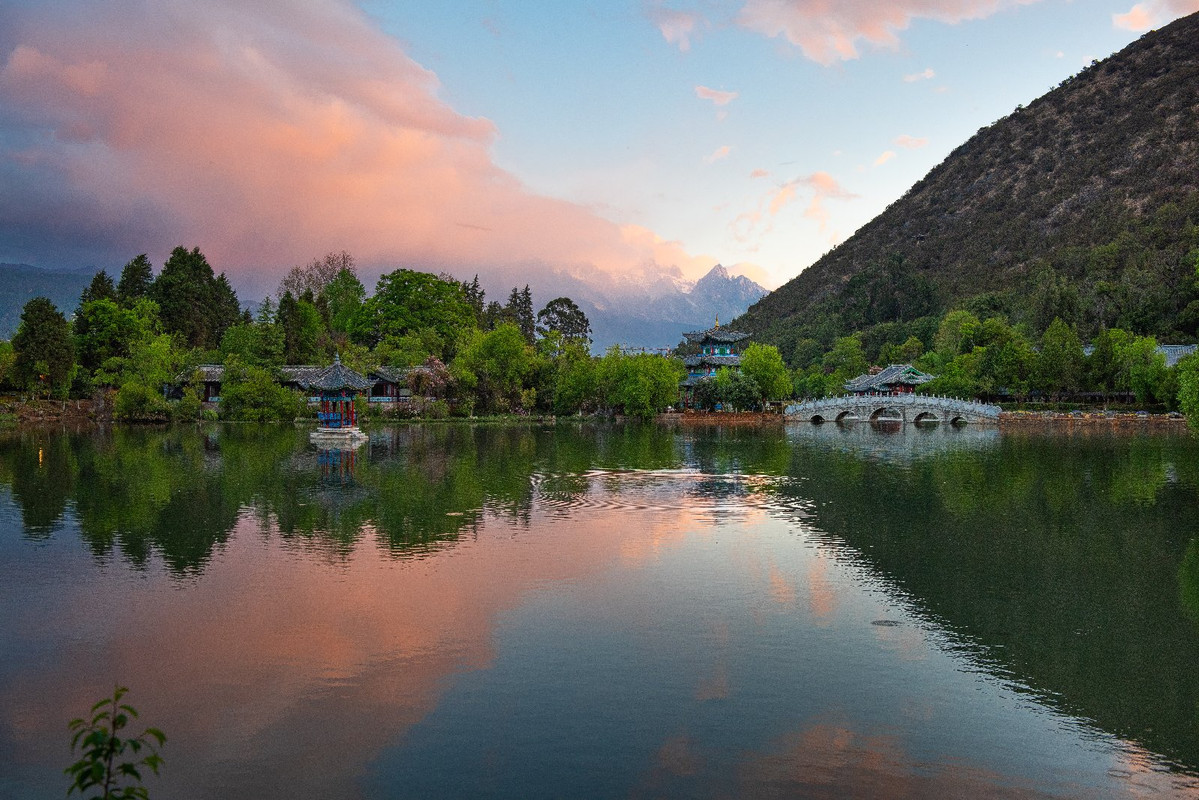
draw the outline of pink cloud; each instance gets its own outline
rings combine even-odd
[[[32,232],[35,223],[48,230],[90,232],[123,259],[145,250],[162,257],[173,244],[199,245],[218,269],[266,280],[323,252],[347,248],[364,264],[483,272],[505,269],[533,280],[528,270],[585,275],[590,283],[627,286],[631,275],[645,280],[702,269],[679,245],[648,247],[644,239],[578,205],[536,195],[494,164],[489,152],[497,131],[490,121],[459,114],[438,97],[438,77],[412,60],[348,0],[299,3],[271,0],[247,5],[236,0],[165,0],[148,5],[130,0],[103,3],[61,2],[9,13],[11,49],[0,52],[0,125],[24,133],[18,181],[0,201],[0,231]],[[15,164],[18,153],[0,142],[0,163]]]
[[[702,99],[709,100],[716,106],[725,106],[738,97],[738,92],[734,91],[725,91],[713,89],[702,85],[696,85],[695,90],[696,96]]]
[[[811,198],[802,216],[816,221],[822,234],[827,230],[831,217],[825,205],[825,200],[852,200],[858,196],[843,188],[833,176],[826,172],[817,172],[810,175],[794,179],[776,187],[759,202],[756,208],[738,215],[730,225],[733,236],[743,243],[772,230],[771,220],[800,197],[811,193]]]
[[[881,166],[896,157],[896,151],[888,150],[881,154],[874,162],[874,166]]]
[[[669,43],[677,46],[681,52],[688,52],[691,47],[691,37],[695,33],[701,18],[695,14],[672,9],[662,6],[655,6],[650,9],[648,13],[651,20],[658,28],[665,40]]]
[[[1147,0],[1135,5],[1125,14],[1113,14],[1113,23],[1114,27],[1135,31],[1144,31],[1169,22],[1182,16],[1199,11],[1199,0]]]
[[[895,144],[906,149],[916,149],[924,147],[929,143],[929,139],[922,137],[915,137],[905,134],[899,136],[894,140]]]
[[[711,164],[724,159],[728,157],[733,149],[728,144],[720,147],[704,158],[704,163]]]
[[[929,80],[935,77],[936,75],[935,71],[931,68],[927,68],[921,72],[905,75],[903,79],[906,82],[915,82],[923,80]]]
[[[767,170],[758,168],[760,169],[755,169],[751,172],[749,177],[752,179],[757,179],[767,177],[769,176],[769,172]]]
[[[914,19],[931,19],[948,23],[986,17],[1005,7],[1035,2],[1039,0],[856,0],[841,2],[826,0],[746,0],[737,19],[740,26],[769,37],[781,37],[800,49],[806,57],[826,65],[859,57],[858,42],[893,47],[898,43],[897,32],[906,29]]]

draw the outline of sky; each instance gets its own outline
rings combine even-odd
[[[884,209],[976,131],[1045,93],[1094,59],[1105,58],[1153,28],[1199,10],[1199,0],[560,0],[417,2],[326,0],[0,0],[0,262],[115,271],[140,252],[160,266],[173,246],[199,247],[244,295],[268,293],[289,268],[335,250],[353,253],[365,278],[400,266],[481,278],[485,285],[584,285],[607,297],[654,291],[697,279],[718,262],[773,289],[793,277]]]

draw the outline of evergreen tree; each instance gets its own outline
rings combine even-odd
[[[117,291],[111,278],[106,271],[102,270],[94,275],[92,281],[82,294],[80,300],[80,306],[89,301],[103,299],[117,301]]]
[[[147,296],[153,281],[153,275],[151,266],[146,254],[140,254],[126,265],[123,269],[116,289],[118,301],[123,305],[128,306],[132,305],[136,300]]]
[[[478,325],[483,328],[485,309],[485,292],[479,284],[477,273],[469,284],[465,281],[461,282],[464,297],[474,311]]]
[[[112,280],[105,271],[101,270],[93,278],[89,286],[85,288],[81,295],[79,304],[74,314],[73,329],[77,342],[90,340],[91,336],[91,328],[92,320],[85,310],[89,303],[99,300],[111,301],[115,306],[116,296],[116,289]],[[88,370],[94,369],[95,364],[85,365]]]
[[[505,311],[509,314],[514,324],[518,327],[528,343],[533,344],[535,340],[535,334],[536,330],[531,291],[527,283],[522,291],[514,287],[511,292]]]
[[[35,392],[66,392],[74,372],[75,357],[70,324],[50,300],[43,297],[35,297],[27,303],[23,309],[18,330],[11,341],[16,355],[13,367],[14,381],[17,385]]]
[[[225,330],[241,317],[240,306],[235,293],[224,275],[215,276],[212,268],[198,248],[189,251],[182,247],[175,247],[160,274],[150,287],[150,295],[159,305],[165,332],[179,336],[187,347],[214,348],[218,346]]]

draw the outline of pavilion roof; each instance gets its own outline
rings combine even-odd
[[[682,335],[693,344],[716,343],[726,343],[731,344],[749,338],[750,334],[716,326],[705,331],[687,332]]]
[[[373,385],[372,381],[342,364],[338,355],[331,366],[325,368],[306,382],[307,388],[323,391],[354,390],[360,391],[370,389]]]
[[[888,387],[902,384],[914,386],[922,384],[932,380],[933,376],[923,372],[908,364],[892,364],[876,374],[864,374],[846,382],[844,386],[847,391],[852,392],[885,391]]]

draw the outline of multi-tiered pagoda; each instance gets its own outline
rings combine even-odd
[[[684,403],[689,405],[695,385],[702,379],[715,376],[718,369],[725,367],[739,371],[741,360],[738,344],[749,337],[749,334],[721,327],[718,318],[714,327],[704,331],[683,333],[688,342],[701,348],[701,353],[685,357],[684,363],[688,370],[688,376],[679,384]]]

